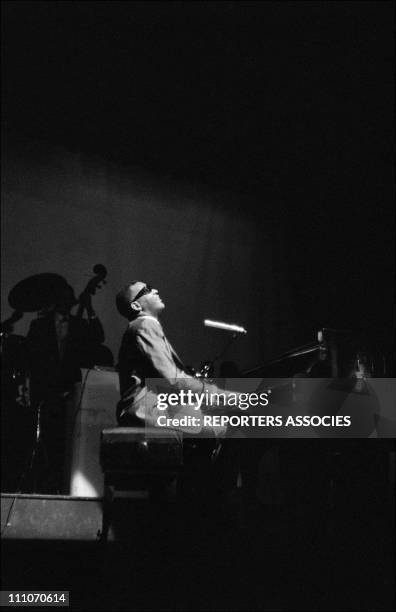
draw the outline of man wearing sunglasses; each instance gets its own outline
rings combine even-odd
[[[207,390],[211,393],[224,392],[216,387],[187,373],[181,360],[165,336],[159,317],[165,305],[156,289],[141,281],[133,281],[119,292],[116,297],[116,303],[119,313],[128,320],[128,327],[123,336],[119,354],[118,367],[121,399],[117,407],[117,418],[120,425],[127,426],[145,425],[158,426],[158,417],[165,414],[158,409],[156,390],[146,386],[147,379],[161,379],[168,393],[174,390],[201,394]],[[179,406],[175,408],[177,416],[197,416],[197,412],[191,406]],[[193,426],[181,429],[190,433],[203,433],[199,426],[195,431]],[[214,432],[221,436],[226,430],[221,427]]]
[[[165,306],[157,290],[140,281],[135,281],[124,287],[116,296],[117,311],[128,320],[128,326],[123,336],[119,354],[118,366],[121,398],[117,406],[117,418],[120,425],[127,427],[140,426],[159,427],[158,417],[165,414],[158,409],[158,381],[162,391],[191,391],[198,394],[224,394],[228,403],[228,392],[203,379],[191,376],[186,370],[181,360],[165,336],[159,317]],[[200,438],[200,444],[196,446],[183,445],[186,465],[182,488],[193,493],[192,500],[198,496],[201,501],[196,519],[201,521],[202,499],[208,499],[211,517],[214,503],[219,505],[219,515],[228,517],[231,523],[241,527],[244,522],[244,506],[239,507],[240,500],[233,501],[241,452],[231,444],[223,458],[220,449],[224,448],[223,440],[227,433],[227,426],[219,424],[202,426],[202,420],[198,426],[175,424],[172,418],[172,424],[166,427],[179,444],[185,435]],[[170,416],[182,421],[183,417],[192,418],[214,409],[218,410],[219,406],[202,406],[202,410],[190,405],[184,406],[180,404],[166,410]],[[157,379],[153,389],[149,379]],[[190,508],[189,512],[194,513],[194,509]]]

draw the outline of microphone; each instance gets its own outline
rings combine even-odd
[[[247,329],[246,331],[243,327],[233,324],[228,324],[223,322],[213,321],[205,318],[204,322],[204,326],[219,329],[226,331],[229,331],[235,333],[247,334]]]

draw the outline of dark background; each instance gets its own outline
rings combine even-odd
[[[360,329],[393,343],[394,222],[393,187],[393,2],[3,2],[3,166],[2,319],[12,313],[6,297],[20,279],[41,272],[59,272],[69,280],[78,294],[89,278],[92,266],[99,261],[109,268],[108,283],[95,298],[95,307],[104,325],[108,344],[116,354],[124,324],[114,309],[114,294],[122,283],[139,277],[159,287],[166,300],[165,327],[178,352],[193,365],[216,354],[224,344],[224,335],[202,328],[204,316],[242,324],[249,332],[229,354],[242,368],[253,367],[287,349],[314,340],[317,329],[324,326]],[[261,505],[249,533],[224,528],[222,513],[210,513],[200,532],[187,514],[184,528],[148,520],[127,551],[109,549],[102,555],[87,548],[11,542],[5,575],[9,588],[73,588],[74,607],[157,609],[165,603],[172,609],[392,609],[394,592],[392,465],[386,447],[349,444],[329,457],[335,462],[324,470],[306,439],[280,453],[288,469],[281,486],[292,495],[285,505]],[[14,328],[17,334],[27,333],[27,317]],[[204,494],[197,513],[212,499]],[[122,516],[139,531],[127,510]]]
[[[243,306],[243,321],[252,333],[264,334],[263,327],[277,327],[276,338],[258,345],[242,365],[252,366],[279,351],[310,340],[319,326],[393,329],[393,2],[3,2],[3,128],[5,161],[28,140],[36,144],[28,149],[32,161],[39,150],[61,147],[71,155],[94,156],[122,173],[133,167],[177,184],[201,185],[211,193],[233,193],[234,220],[253,224],[252,244],[258,244],[246,271],[251,285],[262,275],[268,253],[268,227],[277,227],[270,249],[274,258],[282,258],[283,274],[273,273],[269,286],[284,285],[287,291],[278,304],[272,303],[270,319],[258,327],[251,304],[268,298],[258,279],[256,291]],[[229,215],[227,198],[211,200],[211,208]],[[223,297],[226,304],[233,303],[239,280]],[[11,283],[28,274],[17,264]],[[8,165],[17,173],[16,153]],[[190,287],[196,300],[202,288]],[[208,307],[202,309],[209,317],[213,311]],[[109,341],[115,349],[119,338]],[[3,266],[11,268],[10,256]],[[243,266],[235,272],[244,275]],[[220,313],[227,320],[227,309]]]

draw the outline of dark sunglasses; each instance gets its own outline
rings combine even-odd
[[[141,289],[132,301],[133,302],[137,301],[140,298],[147,294],[151,293],[153,289],[150,285],[147,284],[146,286]]]

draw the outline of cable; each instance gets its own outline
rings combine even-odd
[[[8,512],[4,527],[3,528],[1,531],[0,537],[2,537],[8,527],[10,526],[9,521],[11,517],[15,504],[17,498],[17,494],[16,494],[13,499]]]

